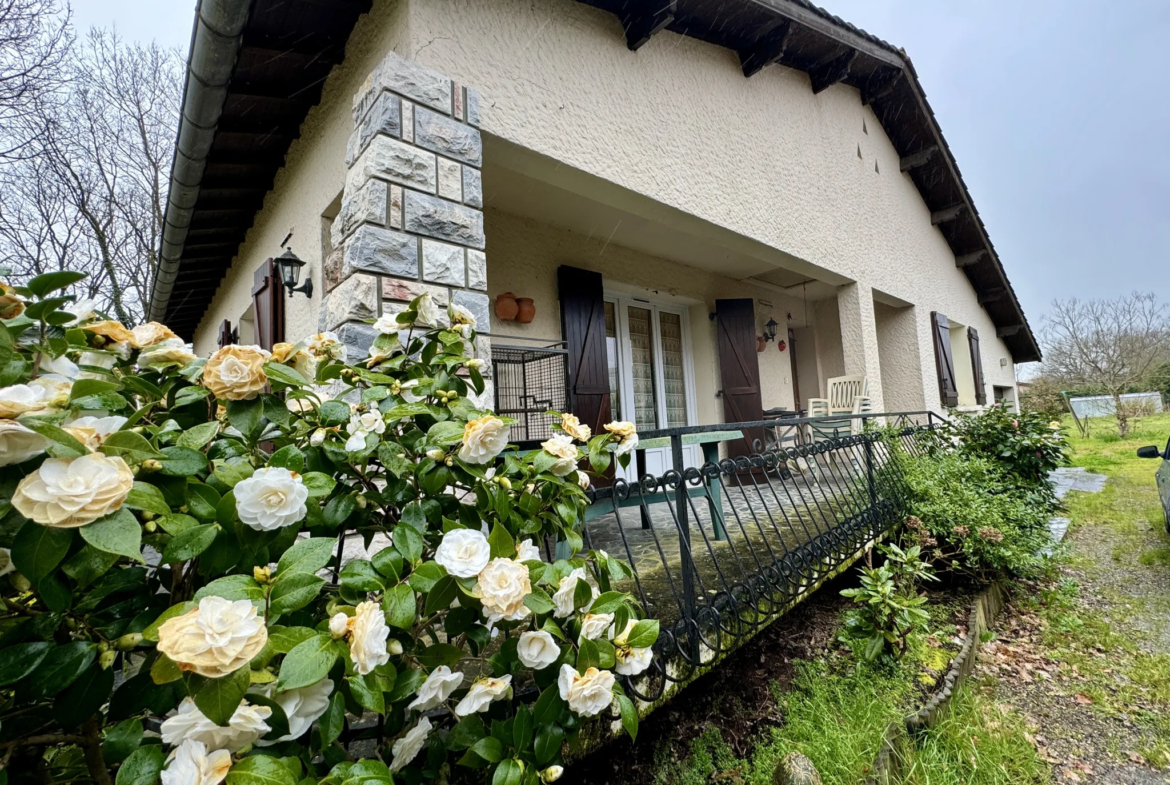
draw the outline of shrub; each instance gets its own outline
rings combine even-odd
[[[915,545],[904,550],[893,543],[878,546],[887,562],[875,568],[862,566],[861,587],[842,590],[840,594],[850,598],[860,606],[847,615],[841,639],[863,660],[873,662],[900,658],[905,651],[910,637],[925,628],[929,620],[929,613],[923,608],[927,598],[918,594],[919,581],[936,580],[929,565],[922,560],[920,546]]]
[[[998,465],[987,459],[958,451],[907,460],[905,464],[911,516],[907,525],[938,570],[947,570],[978,579],[985,579],[997,573],[1016,575],[1030,574],[1042,561],[1037,552],[1048,543],[1050,536],[1047,524],[1049,510],[1042,489],[1024,487]]]
[[[527,456],[507,451],[509,421],[486,410],[471,314],[452,305],[449,327],[425,294],[396,317],[379,318],[370,357],[348,364],[337,338],[327,333],[273,349],[230,345],[201,360],[166,327],[153,323],[129,330],[58,294],[82,276],[56,272],[1,291],[5,305],[0,330],[0,563],[5,613],[0,619],[0,694],[5,772],[14,783],[76,780],[141,785],[212,785],[232,783],[390,785],[392,771],[409,784],[447,778],[458,765],[487,781],[533,784],[559,775],[563,740],[574,738],[583,719],[613,710],[633,736],[638,716],[614,674],[635,675],[649,667],[658,628],[616,584],[630,576],[629,566],[599,550],[548,563],[538,546],[557,539],[579,555],[587,476],[576,468],[586,454],[595,472],[627,457],[637,438],[628,422],[595,436],[568,414],[558,422],[559,434]],[[349,716],[376,716],[376,757],[352,761],[338,742]],[[339,538],[353,531],[372,553],[341,564]],[[162,718],[161,742],[142,733],[148,717]],[[518,699],[527,688],[538,698],[531,705]]]
[[[960,451],[969,456],[988,459],[996,463],[1007,473],[1028,485],[1036,487],[1047,486],[1047,475],[1053,469],[1067,464],[1067,440],[1058,422],[1036,412],[1013,413],[1001,405],[994,405],[977,414],[955,416],[949,428],[951,434],[958,437]]]

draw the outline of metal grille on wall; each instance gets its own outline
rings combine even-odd
[[[553,435],[551,419],[545,413],[550,410],[568,411],[568,378],[567,351],[561,343],[537,347],[492,344],[492,360],[496,413],[516,420],[511,429],[511,440],[518,442],[528,442],[548,439]]]

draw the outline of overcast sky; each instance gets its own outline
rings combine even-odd
[[[1170,106],[1166,85],[1166,41],[1170,39],[1170,3],[1166,0],[945,0],[820,0],[832,13],[908,51],[1012,283],[1034,328],[1054,297],[1114,297],[1138,288],[1170,301]],[[195,0],[74,0],[75,21],[80,29],[115,24],[124,37],[188,48]]]

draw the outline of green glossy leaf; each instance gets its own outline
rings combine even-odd
[[[252,755],[243,759],[234,765],[228,773],[226,779],[227,785],[297,785],[296,777],[291,770],[278,759],[265,755]]]
[[[202,473],[207,469],[207,460],[203,453],[196,450],[180,446],[174,446],[162,449],[161,470],[162,474],[174,477],[193,477]]]
[[[309,493],[309,498],[328,496],[336,485],[336,481],[326,474],[321,472],[308,472],[302,476],[302,481]]]
[[[438,643],[430,646],[418,654],[418,660],[420,664],[432,669],[441,665],[453,666],[461,660],[464,654],[461,649],[450,644]]]
[[[176,441],[177,446],[194,450],[200,450],[208,444],[218,433],[220,425],[215,420],[197,425],[183,432]]]
[[[455,577],[448,575],[438,581],[427,595],[424,614],[428,616],[448,608],[457,596],[458,592],[458,586]]]
[[[408,584],[400,584],[387,591],[383,599],[382,606],[387,615],[387,623],[400,629],[409,630],[413,627],[417,612],[417,606],[414,592]]]
[[[89,450],[72,435],[55,425],[32,418],[25,418],[21,420],[21,424],[49,439],[53,442],[47,450],[55,457],[77,457],[88,454]],[[117,435],[113,433],[106,441]]]
[[[203,522],[213,522],[216,518],[216,508],[221,499],[219,492],[210,486],[202,483],[188,481],[188,507],[191,514]]]
[[[200,522],[195,518],[191,516],[183,514],[171,514],[157,518],[155,522],[162,530],[171,535],[176,536],[183,532],[200,526]]]
[[[196,592],[194,599],[198,601],[207,596],[219,596],[232,601],[244,599],[256,601],[262,601],[264,597],[264,590],[250,575],[232,575],[214,580]]]
[[[521,785],[523,777],[523,768],[521,763],[516,760],[510,759],[501,762],[497,767],[493,775],[492,785]]]
[[[277,576],[285,576],[292,573],[315,573],[326,565],[332,556],[336,541],[332,538],[311,538],[298,541],[282,554],[278,562],[277,571]]]
[[[25,685],[30,694],[36,697],[52,697],[68,686],[76,679],[93,663],[96,656],[96,647],[93,643],[79,641],[56,647],[51,653],[27,678]]]
[[[273,362],[268,362],[263,365],[264,372],[270,380],[289,386],[306,386],[310,384],[310,381],[292,367]]]
[[[121,385],[116,382],[94,379],[83,378],[75,380],[70,391],[70,402],[91,395],[120,389]]]
[[[538,587],[534,587],[531,593],[524,598],[524,605],[537,614],[543,614],[552,612],[556,607],[550,596],[542,589]]]
[[[639,721],[637,711],[632,701],[624,695],[618,695],[622,726],[633,741],[636,741],[638,731]]]
[[[121,722],[107,731],[101,748],[105,762],[109,765],[123,761],[139,747],[143,736],[143,724],[140,718],[133,718]]]
[[[119,769],[114,785],[154,785],[158,780],[165,761],[165,753],[160,745],[148,745],[139,747],[133,751]]]
[[[655,619],[644,619],[637,622],[635,626],[627,637],[627,642],[631,647],[638,648],[649,648],[657,641],[659,634],[659,622]]]
[[[345,715],[345,709],[344,696],[339,692],[335,692],[331,698],[327,709],[318,720],[318,726],[320,733],[322,747],[326,747],[339,737],[344,729]]]
[[[492,558],[511,558],[515,556],[516,552],[515,542],[508,530],[497,522],[493,527],[488,537]]]
[[[31,293],[41,298],[53,291],[65,288],[86,278],[88,274],[75,271],[55,271],[36,276],[28,281],[25,286]]]
[[[74,529],[64,529],[42,526],[30,521],[23,525],[16,535],[11,550],[11,556],[16,569],[34,584],[38,583],[55,569],[68,551],[73,538]]]
[[[109,455],[120,455],[130,463],[138,463],[150,459],[157,459],[162,457],[162,453],[153,447],[147,439],[140,434],[127,430],[122,430],[110,435],[102,442],[101,451]]]
[[[223,677],[203,680],[196,690],[193,697],[196,705],[208,719],[220,726],[227,726],[250,685],[250,669],[245,666]]]
[[[385,705],[383,692],[378,687],[373,673],[363,677],[356,674],[347,678],[347,683],[354,699],[359,705],[368,710],[380,714],[385,714]]]
[[[268,466],[285,468],[292,472],[299,474],[304,471],[305,455],[294,445],[287,445],[274,453],[268,460]]]
[[[271,613],[276,614],[288,613],[304,607],[314,600],[318,595],[325,582],[322,578],[310,573],[294,573],[279,576],[272,588],[270,599]]]
[[[429,592],[433,586],[447,573],[440,565],[432,561],[421,564],[407,579],[407,583],[416,591],[423,593]]]
[[[54,645],[48,642],[39,641],[27,643],[21,643],[0,650],[0,687],[19,681],[35,670],[43,661]]]
[[[536,734],[534,748],[537,764],[541,766],[545,766],[555,762],[560,752],[564,737],[564,731],[559,725],[551,724],[544,727]]]
[[[127,510],[123,508],[79,529],[82,538],[92,546],[105,552],[127,557],[144,563],[141,553],[141,545],[142,529],[135,517]]]
[[[86,670],[67,688],[58,697],[54,702],[54,717],[61,726],[67,728],[76,728],[93,715],[107,702],[113,690],[115,675],[114,668],[104,669],[92,665]]]
[[[487,736],[474,743],[468,750],[489,763],[496,763],[502,760],[505,752],[504,746],[500,740],[492,736]]]
[[[259,397],[252,400],[227,401],[226,406],[229,423],[243,434],[246,439],[253,440],[258,436],[263,426],[263,402]]]
[[[342,586],[357,592],[368,592],[381,591],[385,588],[386,580],[373,566],[369,561],[362,559],[355,559],[346,563],[339,574],[339,581]]]
[[[316,683],[326,676],[339,655],[338,646],[329,634],[320,634],[301,643],[291,650],[285,658],[280,669],[280,675],[277,685],[278,690],[294,689],[309,686]]]
[[[304,641],[314,637],[318,634],[314,629],[306,627],[287,627],[279,625],[271,625],[269,629],[268,645],[277,653],[287,653]]]
[[[448,421],[436,422],[427,432],[427,443],[433,446],[444,447],[456,444],[462,441],[465,425],[460,422]]]
[[[166,502],[162,492],[157,486],[141,481],[135,481],[131,490],[125,502],[125,506],[135,509],[144,510],[161,515],[171,514],[171,509]]]
[[[216,525],[199,525],[180,531],[166,546],[162,555],[162,562],[172,564],[187,561],[198,556],[210,547],[216,538],[219,530]]]

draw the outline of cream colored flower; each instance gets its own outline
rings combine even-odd
[[[418,379],[413,379],[399,385],[398,393],[406,403],[416,403],[425,400],[426,395],[419,395],[412,392],[419,384]]]
[[[627,638],[636,625],[636,621],[631,619],[621,633],[613,638],[616,662],[614,670],[619,674],[631,676],[639,675],[649,667],[653,658],[653,652],[651,648],[637,648],[628,646]]]
[[[137,359],[137,365],[141,368],[161,368],[169,366],[185,366],[197,359],[192,349],[192,345],[184,342],[179,338],[168,338],[141,351]]]
[[[353,411],[347,430],[350,436],[346,443],[346,451],[355,452],[364,449],[366,445],[366,436],[371,433],[382,435],[386,429],[386,424],[382,414],[374,403],[365,411]]]
[[[435,553],[435,562],[444,567],[450,575],[463,578],[476,577],[490,562],[490,547],[486,538],[481,532],[470,529],[453,529],[445,533]]]
[[[581,632],[580,639],[598,639],[605,635],[612,625],[615,616],[611,613],[598,614],[586,613],[581,620]]]
[[[90,416],[77,418],[62,427],[91,451],[96,451],[110,435],[120,430],[127,421],[127,417],[117,416],[98,417]]]
[[[61,409],[68,405],[73,383],[71,379],[57,374],[49,374],[38,377],[27,384],[38,391],[41,396],[47,403],[47,409],[52,410]]]
[[[311,446],[316,447],[324,443],[328,434],[328,430],[324,428],[319,428],[314,431],[310,437],[309,442]]]
[[[558,584],[558,589],[554,594],[552,598],[556,608],[554,615],[560,618],[566,618],[574,614],[574,599],[578,581],[584,581],[590,585],[592,598],[596,599],[601,593],[588,576],[584,568],[575,568],[571,573],[560,580]],[[589,609],[587,604],[585,610]]]
[[[203,383],[217,399],[229,401],[253,399],[262,392],[268,381],[262,365],[271,357],[268,352],[256,346],[244,346],[230,345],[220,349],[211,356],[204,367],[202,377]]]
[[[397,314],[385,313],[376,320],[372,325],[374,329],[383,334],[396,334],[399,330],[401,326],[397,321]]]
[[[336,639],[340,639],[344,637],[348,634],[350,617],[346,614],[342,612],[338,612],[330,618],[329,629],[331,636]]]
[[[634,424],[629,422],[621,421],[614,421],[604,426],[606,430],[618,437],[620,440],[614,452],[620,456],[628,453],[637,447],[639,441]]]
[[[50,390],[42,385],[18,384],[0,388],[0,418],[9,419],[14,419],[24,414],[40,412],[50,407]]]
[[[131,330],[132,338],[130,342],[134,348],[141,349],[153,346],[167,340],[178,339],[177,335],[168,327],[157,322],[149,322],[135,327]]]
[[[347,353],[346,345],[340,341],[339,337],[335,332],[327,331],[309,336],[305,341],[310,352],[320,358],[328,358],[345,362]]]
[[[575,471],[578,458],[578,451],[571,436],[564,434],[557,434],[541,444],[544,451],[557,458],[556,462],[547,470],[556,476],[564,477]]]
[[[104,337],[115,343],[125,343],[133,345],[135,339],[133,333],[118,321],[108,320],[84,325],[83,329]]]
[[[486,710],[493,701],[506,697],[511,689],[511,674],[496,678],[485,678],[475,681],[465,696],[454,708],[454,713],[458,716],[466,716]]]
[[[466,339],[470,338],[473,331],[477,329],[477,320],[470,310],[462,306],[455,303],[451,303],[448,310],[449,318],[453,329]]]
[[[0,319],[6,320],[14,319],[24,313],[25,309],[25,299],[16,292],[14,288],[0,281]]]
[[[272,361],[292,366],[296,371],[310,381],[316,378],[318,361],[316,356],[302,344],[297,344],[282,342],[274,345],[272,352]]]
[[[294,740],[304,735],[312,725],[327,709],[334,690],[334,682],[330,679],[326,678],[314,684],[302,688],[273,692],[274,683],[270,683],[255,691],[272,699],[283,709],[288,720],[289,733],[274,740],[257,742],[258,746],[268,746],[281,742]]]
[[[559,765],[553,765],[548,767],[540,772],[540,777],[543,782],[550,785],[554,782],[560,779],[565,769]]]
[[[389,767],[392,772],[399,771],[414,759],[424,747],[433,725],[428,717],[422,717],[414,727],[392,745],[392,760]]]
[[[12,504],[23,516],[43,525],[58,528],[75,528],[85,525],[119,509],[131,490],[134,480],[133,474],[122,458],[94,453],[75,458],[52,458],[44,461],[37,470],[22,479],[12,497]]]
[[[68,313],[72,314],[74,318],[70,321],[66,323],[65,327],[73,327],[77,326],[93,317],[97,306],[97,301],[92,298],[84,298],[64,308]]]
[[[10,548],[0,548],[0,576],[4,576],[14,571],[15,567],[12,561]]]
[[[160,774],[162,785],[219,785],[225,778],[232,764],[231,753],[224,748],[208,753],[206,745],[202,742],[192,739],[185,739],[171,754],[168,766]]]
[[[417,315],[415,324],[426,326],[435,327],[439,325],[439,311],[433,299],[429,293],[425,293],[416,299],[415,308]]]
[[[161,724],[160,733],[164,744],[175,745],[188,739],[200,742],[213,749],[223,749],[233,753],[255,742],[272,729],[265,721],[273,713],[269,707],[249,704],[244,700],[236,709],[227,726],[219,726],[202,713],[191,698],[187,696],[180,704],[176,713]]]
[[[80,377],[80,370],[77,364],[64,355],[54,357],[44,354],[40,354],[40,372],[41,376],[29,384],[36,384],[45,379],[50,379],[56,384],[67,381],[71,382]]]
[[[599,670],[590,666],[583,675],[569,664],[562,664],[558,680],[559,695],[569,704],[570,709],[580,716],[587,717],[595,716],[608,707],[613,701],[613,689],[615,678],[612,672]]]
[[[459,454],[459,458],[467,463],[480,465],[490,463],[506,448],[510,434],[510,427],[506,425],[499,418],[489,415],[484,417],[470,421],[466,424]]]
[[[208,596],[199,601],[198,607],[186,613],[167,620],[159,628],[158,650],[171,659],[182,671],[191,671],[209,678],[218,678],[246,666],[263,648],[268,638],[264,620],[258,616],[256,607],[248,600],[231,601],[217,596]]]
[[[299,474],[282,467],[265,467],[257,470],[248,478],[237,483],[234,489],[236,509],[241,522],[257,531],[271,531],[295,524],[304,519],[307,513],[308,490]]]
[[[104,371],[110,371],[116,365],[118,358],[115,354],[96,350],[81,352],[78,359],[78,366],[87,366],[100,369]],[[80,374],[82,378],[105,379],[109,374],[99,372],[82,370]]]
[[[355,616],[348,620],[350,641],[349,646],[355,669],[360,675],[367,675],[377,667],[389,661],[390,655],[387,649],[387,639],[389,635],[389,628],[386,623],[384,613],[376,602],[364,601],[357,606]]]
[[[529,537],[517,543],[517,549],[516,560],[521,562],[534,561],[542,561],[541,553],[539,548]]]
[[[524,600],[532,590],[527,566],[520,562],[504,558],[495,558],[479,573],[476,591],[483,605],[483,614],[492,622],[503,620],[517,620],[527,617],[531,611],[524,604]]]
[[[0,467],[21,463],[43,453],[51,441],[21,424],[17,420],[0,419]]]
[[[582,490],[587,490],[590,488],[591,482],[589,475],[583,471],[578,471],[577,476],[577,483]]]
[[[589,426],[581,424],[578,417],[570,413],[563,413],[561,419],[561,429],[567,434],[573,438],[585,443],[590,439],[592,434]]]
[[[453,692],[463,683],[464,675],[460,672],[452,672],[447,665],[438,665],[428,676],[424,683],[419,687],[416,698],[407,706],[408,710],[428,711],[439,706],[448,699]]]
[[[561,651],[556,641],[550,633],[540,629],[540,631],[527,631],[521,634],[517,646],[517,655],[522,664],[529,668],[540,670],[554,663],[561,656]]]

